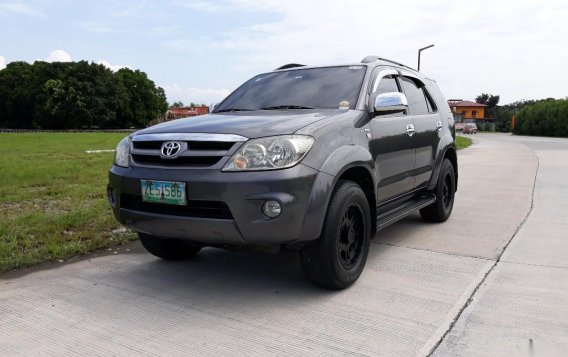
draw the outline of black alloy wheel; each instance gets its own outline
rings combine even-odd
[[[337,249],[340,261],[345,269],[352,269],[360,259],[363,245],[364,227],[363,210],[357,203],[352,202],[346,209],[338,226]]]

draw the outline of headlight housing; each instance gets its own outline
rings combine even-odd
[[[289,168],[299,163],[311,148],[314,142],[314,138],[303,135],[283,135],[249,140],[234,154],[221,171],[247,171],[270,170]]]
[[[126,137],[121,140],[117,146],[115,151],[114,162],[115,165],[127,168],[129,165],[129,158],[131,143],[131,137]]]

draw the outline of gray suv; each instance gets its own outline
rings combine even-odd
[[[297,64],[288,64],[268,73],[257,75],[239,87],[207,115],[166,122],[131,134],[118,144],[113,165],[109,173],[108,198],[117,219],[124,225],[138,232],[142,244],[152,254],[165,259],[187,259],[204,247],[268,246],[298,249],[303,270],[310,281],[325,288],[343,289],[355,282],[364,268],[371,240],[377,231],[417,210],[427,222],[444,222],[452,211],[458,176],[453,116],[436,83],[407,66],[375,56],[368,56],[360,63],[346,65],[309,67]]]

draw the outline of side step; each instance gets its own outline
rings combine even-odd
[[[436,196],[433,194],[424,194],[414,198],[410,200],[390,211],[385,212],[377,216],[377,231],[382,229],[395,222],[403,218],[413,212],[417,210],[425,207],[431,204],[436,202]]]

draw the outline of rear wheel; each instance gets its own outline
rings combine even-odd
[[[138,233],[138,235],[142,244],[147,251],[153,255],[166,260],[183,260],[191,257],[198,253],[202,247],[198,246],[192,246],[187,244],[181,240],[178,239],[162,238],[142,233]]]
[[[300,252],[301,265],[306,276],[313,283],[321,287],[338,290],[346,288],[355,282],[362,272],[365,265],[369,249],[371,232],[370,209],[365,195],[361,188],[355,183],[350,181],[339,181],[331,199],[320,238],[303,248]]]
[[[436,202],[420,210],[420,214],[425,221],[432,222],[443,222],[447,220],[451,214],[453,207],[455,195],[455,173],[453,165],[449,159],[444,159],[438,178],[436,187],[434,191],[436,198]]]

